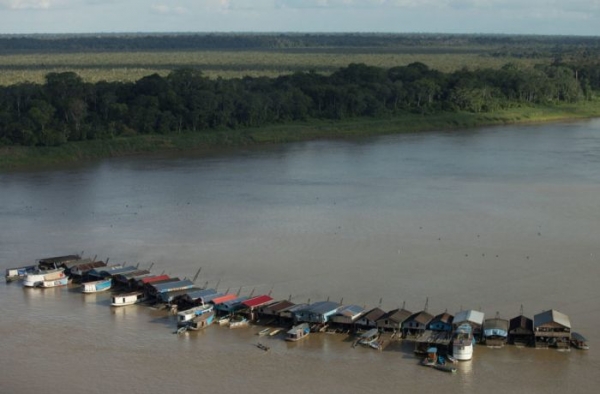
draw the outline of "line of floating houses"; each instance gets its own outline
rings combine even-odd
[[[354,345],[361,344],[381,350],[393,340],[402,339],[414,342],[416,354],[426,354],[423,364],[451,372],[457,370],[443,365],[446,360],[471,360],[474,344],[481,343],[491,347],[502,347],[507,343],[538,348],[568,349],[572,346],[579,349],[588,349],[587,340],[581,335],[572,331],[569,316],[555,310],[548,310],[529,318],[522,313],[509,320],[497,316],[486,319],[484,313],[476,310],[464,310],[452,315],[446,312],[436,315],[430,314],[426,309],[414,313],[401,307],[387,312],[377,307],[369,309],[358,305],[347,305],[329,300],[296,304],[289,300],[274,300],[270,294],[243,296],[225,291],[195,285],[200,269],[193,280],[152,273],[137,266],[113,265],[95,259],[84,259],[78,254],[39,259],[36,264],[6,270],[6,281],[22,280],[24,286],[47,288],[79,283],[84,294],[112,290],[111,305],[117,307],[141,303],[162,305],[177,314],[177,333],[206,328],[214,322],[233,328],[247,326],[253,322],[282,328],[264,328],[258,335],[275,335],[287,327],[286,340],[297,341],[314,332],[342,332],[357,335]],[[257,344],[261,349],[268,350],[268,346]]]

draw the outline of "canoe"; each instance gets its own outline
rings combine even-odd
[[[257,333],[257,335],[261,336],[265,336],[265,335],[269,334],[270,330],[270,328],[266,328],[262,330]]]

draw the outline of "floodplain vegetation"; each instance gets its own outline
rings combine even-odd
[[[142,152],[195,148],[210,149],[226,146],[460,128],[488,125],[600,116],[600,39],[585,37],[356,34],[200,34],[160,35],[0,36],[0,169],[7,169]]]

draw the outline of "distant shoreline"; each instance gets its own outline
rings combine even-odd
[[[106,158],[148,153],[171,152],[186,152],[201,150],[208,152],[228,147],[249,146],[326,139],[362,137],[431,131],[456,130],[498,125],[537,123],[596,118],[600,116],[600,100],[548,106],[528,106],[486,113],[454,113],[408,114],[386,118],[356,118],[342,121],[314,120],[255,128],[231,129],[169,135],[141,135],[109,139],[78,142],[71,142],[58,147],[30,147],[10,146],[0,147],[0,173],[23,169],[42,169],[50,166]]]

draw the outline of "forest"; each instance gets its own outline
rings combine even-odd
[[[462,70],[446,73],[431,69],[422,62],[387,69],[361,64],[351,64],[328,75],[307,71],[271,78],[265,77],[223,78],[210,79],[193,67],[174,70],[164,77],[157,74],[150,75],[133,82],[85,82],[74,72],[48,73],[43,84],[25,82],[0,88],[0,145],[43,146],[58,146],[67,142],[110,138],[140,134],[207,133],[217,130],[256,127],[272,124],[320,119],[340,120],[361,117],[380,118],[410,113],[429,114],[444,112],[491,112],[501,109],[536,104],[549,104],[593,99],[595,91],[600,90],[600,67],[592,63],[559,63],[531,68],[522,68],[510,63],[498,69]]]

